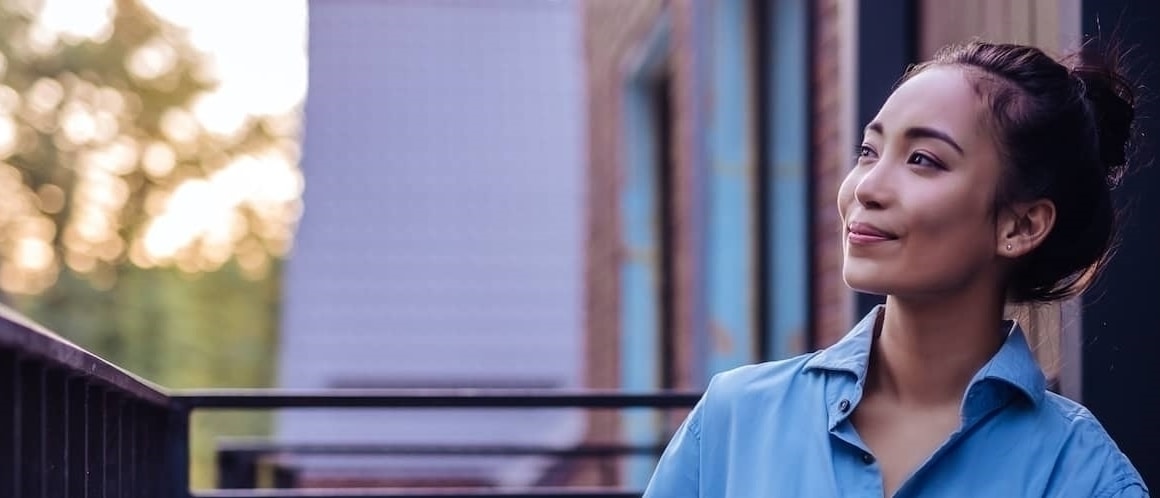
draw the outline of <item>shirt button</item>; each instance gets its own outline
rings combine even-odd
[[[873,455],[868,452],[864,452],[862,455],[862,460],[866,465],[872,464],[876,461]]]
[[[846,413],[850,408],[850,401],[847,399],[842,399],[839,404],[838,406],[839,410],[843,413]]]

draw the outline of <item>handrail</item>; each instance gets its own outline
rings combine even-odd
[[[50,366],[62,368],[74,374],[83,374],[94,378],[111,387],[125,392],[139,399],[150,403],[158,407],[168,407],[170,401],[164,389],[114,365],[74,344],[30,320],[7,306],[0,305],[0,349],[7,349],[19,352],[22,357],[33,357],[41,359]]]
[[[173,403],[189,409],[330,408],[619,408],[640,407],[674,409],[692,407],[702,393],[685,391],[667,391],[644,393],[630,393],[609,390],[515,389],[452,389],[335,389],[313,390],[275,389],[231,389],[170,391]]]
[[[581,459],[600,459],[633,456],[659,457],[665,448],[665,444],[643,445],[611,444],[586,444],[567,446],[520,444],[414,444],[282,442],[270,439],[232,438],[217,443],[216,455],[219,489],[251,489],[257,487],[258,469],[261,461],[279,477],[275,477],[275,487],[294,487],[295,471],[292,465],[285,467],[283,457],[312,456],[434,456],[515,457],[532,456],[574,460]]]
[[[611,490],[604,488],[538,488],[528,491],[487,488],[441,488],[439,489],[401,489],[395,490],[373,489],[336,489],[332,490],[290,489],[220,490],[205,491],[194,494],[194,498],[438,498],[461,497],[500,498],[640,498],[641,491]]]
[[[257,458],[273,455],[397,455],[420,456],[504,456],[597,457],[630,456],[638,455],[657,456],[664,450],[664,445],[591,444],[577,446],[564,446],[505,444],[498,445],[478,444],[396,444],[374,443],[314,443],[308,442],[286,443],[270,440],[232,439],[217,443],[218,456],[245,456],[249,458]]]

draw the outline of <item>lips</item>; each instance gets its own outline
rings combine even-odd
[[[867,223],[859,222],[853,222],[848,227],[848,238],[851,242],[860,243],[870,243],[894,240],[898,238],[895,234]]]

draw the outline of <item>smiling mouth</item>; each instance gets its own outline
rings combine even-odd
[[[897,239],[882,236],[865,234],[850,232],[847,237],[849,242],[853,244],[863,245],[879,243],[892,241]]]
[[[852,223],[847,229],[847,240],[853,244],[864,245],[873,244],[897,240],[897,236],[891,233],[870,225],[862,223]]]

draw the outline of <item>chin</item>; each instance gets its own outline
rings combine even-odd
[[[869,294],[882,295],[888,295],[893,287],[889,277],[890,273],[874,267],[875,265],[852,263],[847,260],[843,268],[843,279],[846,285],[856,291]]]
[[[852,281],[849,279],[845,279],[846,285],[852,290],[860,293],[874,295],[885,296],[891,294],[889,286],[883,285],[875,285],[867,283]]]

